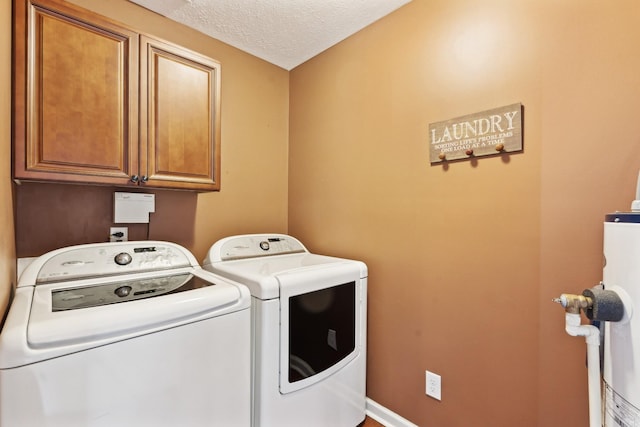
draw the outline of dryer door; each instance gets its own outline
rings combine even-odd
[[[321,381],[353,360],[362,350],[360,320],[363,314],[360,270],[357,263],[336,263],[313,269],[306,269],[277,276],[280,286],[280,393],[289,393]]]

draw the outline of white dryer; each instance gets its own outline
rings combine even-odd
[[[250,296],[246,287],[201,269],[192,254],[181,246],[166,242],[141,241],[135,242],[80,245],[56,250],[37,258],[22,272],[0,339],[0,426],[5,427],[135,427],[194,426],[245,427],[250,424]]]
[[[228,237],[217,242],[211,247],[203,264],[203,268],[244,284],[250,289],[252,296],[252,333],[253,353],[252,396],[253,400],[252,423],[253,427],[354,427],[365,420],[367,268],[363,262],[313,254],[306,249],[301,242],[290,236],[278,234],[257,234]]]

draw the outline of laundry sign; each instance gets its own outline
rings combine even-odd
[[[445,162],[451,160],[466,159],[497,154],[522,151],[522,117],[523,109],[521,103],[511,105],[435,123],[429,124],[430,146],[430,160],[432,164]]]

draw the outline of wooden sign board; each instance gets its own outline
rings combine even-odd
[[[522,103],[511,105],[440,122],[429,124],[430,146],[430,160],[432,164],[445,162],[451,160],[466,159],[497,154],[522,151]]]

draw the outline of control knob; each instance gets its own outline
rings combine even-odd
[[[124,252],[117,254],[114,259],[115,263],[119,265],[128,265],[132,260],[131,254]]]
[[[113,292],[119,297],[125,297],[129,295],[132,289],[132,287],[130,286],[125,286],[127,285],[119,287]]]

